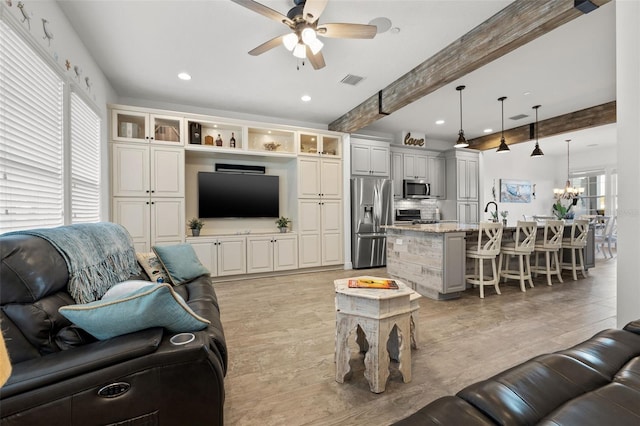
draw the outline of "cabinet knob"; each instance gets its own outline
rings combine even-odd
[[[150,191],[148,190],[146,190],[146,193],[150,193]]]
[[[155,190],[152,190],[151,193],[155,193]]]
[[[152,205],[156,204],[154,203],[156,202],[151,202]]]
[[[147,201],[146,204],[149,205],[151,203]]]

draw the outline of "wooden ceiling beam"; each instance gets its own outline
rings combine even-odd
[[[377,93],[328,125],[329,130],[352,133],[448,84],[453,82],[477,69],[570,21],[582,15],[582,12],[574,7],[574,0],[517,0],[464,35],[382,90],[381,96]],[[612,0],[591,0],[593,4],[600,6]]]
[[[543,120],[538,122],[538,139],[544,138],[579,130],[615,123],[616,121],[616,101],[612,101],[607,103]],[[532,129],[533,123],[506,130],[504,133],[507,144],[512,145],[533,140],[535,140]],[[500,144],[501,132],[491,134],[469,140],[470,148],[483,151],[497,148]]]

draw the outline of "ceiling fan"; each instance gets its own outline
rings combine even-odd
[[[252,56],[257,56],[282,44],[297,57],[301,59],[308,58],[315,70],[325,67],[324,57],[321,52],[323,45],[317,36],[336,38],[370,39],[375,37],[377,30],[376,25],[370,25],[347,23],[335,23],[319,24],[318,20],[325,8],[328,0],[293,0],[295,6],[289,10],[286,16],[253,0],[231,0],[234,2],[266,17],[283,23],[289,27],[292,32],[274,38],[260,45],[249,52]]]

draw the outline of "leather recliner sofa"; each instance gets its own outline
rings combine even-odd
[[[541,355],[483,381],[470,385],[453,396],[446,396],[436,400],[395,424],[399,426],[418,425],[560,425],[640,425],[640,319],[626,325],[623,330],[611,329],[602,331],[591,338],[569,349],[550,354]]]
[[[66,263],[56,249],[43,238],[25,235],[0,236],[0,324],[12,362],[13,371],[8,381],[0,390],[0,423],[5,426],[16,425],[156,425],[223,425],[224,381],[227,365],[227,350],[216,296],[210,277],[203,276],[185,284],[174,287],[194,312],[211,322],[204,330],[193,332],[195,340],[178,346],[169,341],[173,335],[159,326],[103,340],[97,340],[73,325],[58,312],[59,307],[75,303],[67,291],[68,274]],[[131,278],[149,280],[142,271],[140,276]]]

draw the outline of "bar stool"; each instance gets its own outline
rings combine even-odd
[[[571,252],[571,264],[562,262],[562,269],[572,270],[573,280],[577,280],[576,252],[578,252],[580,265],[579,266],[583,276],[586,278],[586,272],[584,266],[584,256],[583,249],[586,247],[589,228],[589,220],[583,219],[576,219],[572,224],[571,229],[570,238],[564,238],[562,241],[562,249],[569,249]]]
[[[503,243],[500,250],[499,265],[498,269],[501,278],[506,282],[508,278],[519,279],[521,292],[526,292],[525,283],[525,279],[528,280],[530,288],[534,287],[531,276],[530,261],[530,254],[534,251],[537,229],[537,223],[534,221],[518,221],[514,238],[514,242]],[[517,271],[509,269],[511,256],[518,256],[519,269]],[[503,261],[506,255],[506,262]]]
[[[543,240],[536,242],[534,247],[535,259],[535,265],[531,269],[535,274],[544,273],[547,277],[547,282],[550,287],[552,285],[551,276],[554,273],[557,277],[559,282],[563,282],[562,278],[558,253],[562,246],[562,238],[564,230],[564,220],[548,220],[544,222]],[[538,261],[538,254],[545,253],[545,267],[540,267]],[[555,267],[552,271],[551,254],[552,252]]]
[[[479,225],[477,244],[467,247],[466,253],[466,257],[474,260],[474,274],[468,274],[464,276],[467,283],[480,286],[480,298],[484,298],[484,285],[493,285],[498,295],[500,294],[499,283],[499,278],[496,261],[496,257],[500,254],[500,248],[503,230],[502,223],[481,222]],[[484,277],[484,260],[490,260],[492,265],[492,278]]]

